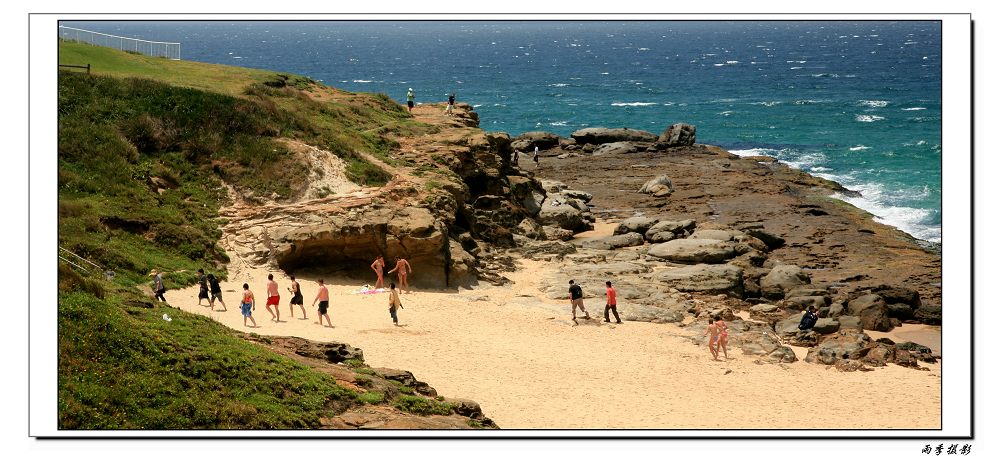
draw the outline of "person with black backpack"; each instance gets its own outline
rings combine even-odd
[[[808,309],[802,318],[798,327],[799,330],[808,330],[812,329],[815,325],[818,319],[818,308],[812,305],[810,305]]]

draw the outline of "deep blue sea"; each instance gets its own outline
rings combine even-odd
[[[917,238],[934,242],[941,241],[941,26],[935,21],[583,21],[482,21],[286,22],[72,21],[63,25],[149,40],[181,42],[181,59],[284,71],[309,76],[326,84],[354,91],[380,92],[404,102],[407,88],[413,87],[417,102],[442,102],[451,91],[478,110],[483,130],[516,133],[541,129],[565,136],[580,128],[593,126],[637,128],[657,133],[679,121],[696,124],[698,141],[724,147],[739,155],[766,154],[862,193],[862,198],[843,198]]]

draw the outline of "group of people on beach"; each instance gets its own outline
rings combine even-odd
[[[580,285],[576,284],[574,280],[569,280],[569,298],[571,303],[572,321],[574,326],[578,325],[576,313],[577,308],[584,312],[584,319],[590,319],[590,316],[586,309],[584,304],[583,291]],[[610,281],[605,282],[606,303],[604,313],[604,321],[610,324],[609,311],[614,315],[617,324],[621,324],[622,322],[617,311],[617,292]]]
[[[218,279],[212,274],[206,274],[203,269],[197,269],[197,280],[199,285],[198,304],[204,306],[202,301],[207,300],[210,311],[215,311],[216,300],[222,305],[222,311],[228,310],[222,298],[222,290]],[[330,295],[323,279],[317,279],[319,288],[312,304],[316,308],[317,314],[316,324],[323,325],[324,318],[328,327],[333,327],[329,315]],[[271,322],[285,322],[280,319],[280,293],[273,274],[268,274],[267,279],[265,308],[271,315]],[[253,328],[259,327],[253,315],[256,305],[255,296],[248,283],[243,283],[240,309],[244,319],[244,325]],[[304,297],[299,283],[294,275],[289,275],[290,283],[286,290],[292,295],[288,307],[288,312],[294,316],[294,306],[299,306],[302,312],[302,320],[308,319],[304,305]],[[396,273],[401,288],[410,294],[408,277],[413,271],[408,261],[402,257],[397,257],[396,265],[387,274]],[[389,283],[389,312],[394,325],[398,326],[398,310],[402,308],[396,283]],[[378,256],[371,266],[376,275],[375,289],[384,288],[384,260],[382,256]],[[157,300],[167,302],[163,296],[165,288],[161,274],[154,268],[150,275],[154,277],[154,294]]]

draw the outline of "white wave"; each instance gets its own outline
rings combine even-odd
[[[729,60],[724,63],[726,64],[737,64],[740,62],[736,60]]]
[[[855,151],[866,150],[872,148],[872,147],[861,145],[853,147],[851,147],[848,149],[851,151]]]
[[[875,115],[856,115],[855,121],[860,122],[873,122],[886,119],[884,117]]]
[[[735,112],[731,110],[726,110],[728,111],[724,111],[717,114],[725,116],[731,115]]]
[[[549,84],[549,86],[554,87],[566,87],[570,85],[566,83],[556,83],[554,84]]]
[[[556,122],[552,122],[548,123],[550,126],[563,127],[568,125],[568,121],[558,121]]]
[[[794,63],[803,64],[808,62],[804,60],[803,60],[786,60],[786,63]]]
[[[750,148],[752,149],[734,150],[730,150],[730,152],[740,157],[753,156],[769,156],[775,158],[791,167],[802,170],[808,170],[814,166],[817,166],[826,161],[825,155],[819,152],[804,152],[788,148],[777,149],[771,148]]]
[[[651,49],[648,48],[642,47],[637,49],[640,51],[647,51]]]
[[[782,103],[781,101],[770,101],[766,102],[754,102],[750,104],[754,105],[758,105],[763,106],[770,107],[778,105]]]
[[[601,72],[600,75],[609,75],[609,72]]]
[[[482,106],[482,104],[475,104],[474,103],[473,108],[477,108]]]
[[[903,108],[902,111],[916,111],[925,110],[928,108],[922,107],[912,107],[910,108]]]
[[[791,67],[788,69],[792,70],[796,70],[803,69],[803,67],[795,66],[797,67]]]
[[[650,102],[629,102],[625,103],[621,102],[615,102],[610,105],[613,106],[617,106],[621,107],[626,106],[630,107],[649,106],[655,105],[658,103]]]
[[[815,166],[810,168],[810,172],[817,173],[824,173],[832,171],[832,169],[826,167],[820,166]]]
[[[352,82],[357,83],[369,83],[373,82],[372,80],[368,80],[354,79],[356,80],[352,80]]]
[[[924,140],[920,140],[915,144],[918,146],[926,145],[928,143]]]
[[[889,102],[882,100],[860,100],[858,105],[867,106],[873,108],[879,108],[886,107]]]
[[[892,205],[892,195],[887,195],[882,185],[877,184],[863,184],[859,185],[844,185],[848,189],[860,192],[861,197],[849,197],[838,193],[831,196],[874,214],[874,221],[895,227],[918,239],[937,243],[941,243],[941,225],[927,224],[933,212],[926,209]]]
[[[821,103],[829,101],[827,100],[816,100],[806,99],[803,99],[799,100],[795,100],[793,103],[796,105],[803,105]]]
[[[713,66],[719,67],[727,65],[724,63],[715,63],[717,64],[713,64]]]

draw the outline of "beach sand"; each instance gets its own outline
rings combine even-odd
[[[388,294],[366,295],[349,294],[364,283],[339,280],[330,283],[332,328],[317,326],[313,304],[319,276],[298,275],[305,297],[307,321],[299,309],[289,318],[287,275],[276,269],[254,269],[235,262],[230,269],[230,281],[221,283],[229,310],[212,312],[197,303],[197,287],[174,290],[166,295],[170,305],[211,318],[237,330],[254,332],[264,335],[296,336],[318,341],[340,341],[363,349],[367,365],[407,370],[436,389],[441,396],[477,400],[485,414],[505,429],[602,428],[712,429],[799,428],[806,429],[873,428],[935,429],[940,426],[941,364],[928,364],[929,372],[891,365],[868,372],[843,373],[829,367],[799,362],[788,364],[756,364],[757,357],[743,355],[739,349],[730,349],[730,361],[713,361],[706,348],[693,344],[687,331],[672,324],[633,323],[571,325],[568,302],[548,299],[537,290],[537,283],[547,275],[545,262],[521,260],[519,270],[508,275],[516,283],[503,287],[481,285],[471,290],[449,291],[418,290],[401,296],[404,308],[399,312],[401,327],[394,327],[388,313]],[[281,323],[272,322],[264,306],[266,273],[273,272],[281,290]],[[259,304],[254,314],[260,328],[245,328],[238,306],[242,283],[249,282]],[[603,300],[587,299],[591,317],[602,318]],[[627,313],[629,303],[620,301],[620,312]],[[806,351],[796,349],[801,360]]]

